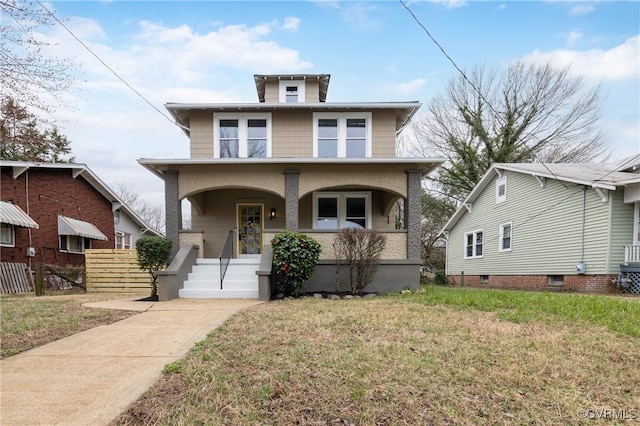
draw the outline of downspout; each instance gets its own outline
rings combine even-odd
[[[25,183],[26,205],[26,212],[30,217],[30,212],[29,189],[29,170],[27,169],[25,173]],[[29,243],[28,247],[32,247],[32,229],[27,227],[28,231],[28,237]],[[27,253],[28,260],[28,264],[29,270],[31,270],[32,264],[32,258]]]
[[[576,264],[575,269],[576,267],[576,272],[580,275],[584,275],[586,272],[586,266],[584,262],[585,244],[586,217],[586,201],[587,187],[583,185],[583,194],[582,217],[581,242],[581,250],[580,261]]]

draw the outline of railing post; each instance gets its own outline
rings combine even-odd
[[[44,264],[39,262],[35,264],[35,292],[36,296],[41,296],[45,294],[44,275],[45,274],[44,269]]]

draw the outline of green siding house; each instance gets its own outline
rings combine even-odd
[[[450,280],[462,285],[502,288],[538,289],[553,288],[577,291],[606,293],[615,292],[621,284],[635,292],[640,292],[640,154],[617,163],[549,164],[534,163],[494,164],[441,231],[447,241],[447,274]]]

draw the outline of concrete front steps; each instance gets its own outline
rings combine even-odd
[[[257,271],[260,263],[260,257],[231,259],[226,272],[222,290],[220,287],[220,259],[212,259],[198,258],[193,268],[179,293],[179,298],[198,298],[202,299],[229,298],[246,298],[257,299],[259,296]]]

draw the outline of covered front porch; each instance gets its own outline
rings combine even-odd
[[[167,218],[166,230],[176,249],[185,244],[198,245],[198,258],[220,258],[224,251],[229,258],[263,255],[275,233],[286,229],[307,233],[321,244],[322,252],[317,275],[308,283],[318,292],[328,277],[327,268],[334,264],[333,242],[341,227],[359,227],[378,230],[386,235],[387,243],[378,275],[387,282],[376,281],[376,291],[414,288],[419,285],[420,253],[421,179],[441,162],[410,159],[214,159],[209,160],[187,160],[158,164],[152,160],[140,162],[164,178]],[[181,199],[190,200],[192,211],[192,230],[181,230]],[[335,279],[325,285],[335,288]],[[402,271],[394,275],[391,271]]]

